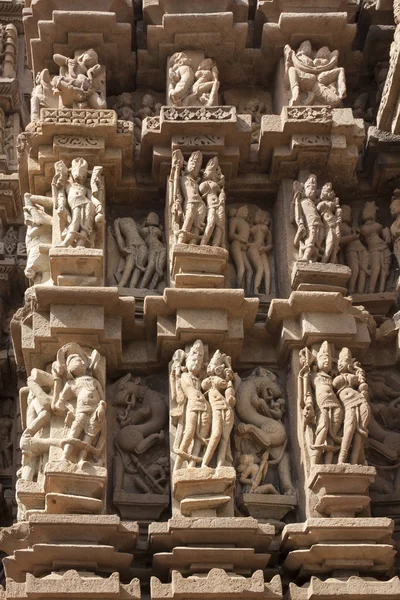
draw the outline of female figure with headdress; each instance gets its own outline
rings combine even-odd
[[[196,340],[192,345],[186,354],[185,367],[180,376],[179,395],[182,391],[183,397],[180,403],[185,406],[184,421],[184,429],[182,437],[179,444],[174,444],[174,450],[177,456],[175,463],[175,470],[181,469],[184,461],[188,461],[189,467],[194,467],[197,463],[201,463],[200,452],[202,446],[206,444],[206,439],[209,433],[211,424],[211,411],[209,402],[201,391],[201,376],[203,371],[204,355],[204,347],[201,340]]]
[[[325,464],[331,464],[333,459],[333,453],[340,442],[338,434],[343,422],[343,408],[333,388],[332,369],[332,356],[330,350],[329,343],[325,340],[321,345],[320,349],[317,355],[317,371],[311,374],[311,380],[315,393],[315,400],[317,408],[317,417],[314,443],[311,450],[315,450],[315,464],[319,463],[323,454]]]
[[[370,257],[370,269],[368,287],[368,293],[372,293],[377,292],[381,293],[385,291],[387,278],[389,273],[391,259],[390,242],[390,233],[388,229],[383,227],[376,219],[376,214],[378,207],[374,201],[367,201],[362,212],[362,224],[360,232],[365,241]]]
[[[338,365],[339,375],[334,378],[333,385],[344,407],[344,417],[343,434],[339,456],[338,463],[362,464],[364,460],[363,442],[368,436],[368,425],[371,414],[369,399],[368,385],[366,381],[365,373],[359,362],[354,360],[348,348],[343,348],[339,354]],[[350,453],[350,460],[347,459]]]
[[[321,263],[327,263],[336,264],[339,250],[340,240],[340,227],[342,215],[339,200],[336,196],[332,188],[332,183],[328,182],[322,186],[319,201],[317,205],[317,209],[321,216],[324,228],[324,250],[321,259]]]
[[[211,359],[207,367],[207,376],[202,383],[202,388],[207,395],[211,407],[212,415],[211,433],[207,448],[202,461],[202,467],[208,466],[218,447],[216,466],[226,466],[227,459],[230,455],[229,439],[234,423],[234,413],[233,409],[236,403],[236,399],[233,384],[234,375],[232,370],[230,357],[217,350]]]
[[[207,206],[207,222],[200,244],[207,245],[211,242],[211,246],[222,247],[224,244],[225,220],[225,205],[226,197],[224,189],[225,180],[218,163],[218,158],[214,157],[208,161],[203,173],[202,182],[199,187],[199,191]]]

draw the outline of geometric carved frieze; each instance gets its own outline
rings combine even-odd
[[[153,179],[161,189],[165,188],[171,165],[172,151],[179,149],[186,155],[196,150],[201,150],[205,155],[218,156],[219,163],[227,180],[236,177],[240,163],[244,162],[248,159],[251,141],[251,115],[238,115],[235,106],[189,107],[169,107],[163,106],[159,117],[150,117],[145,119],[143,123],[140,163],[143,169],[149,172],[151,168]]]
[[[46,194],[49,189],[55,161],[63,160],[68,164],[79,155],[87,161],[90,168],[102,164],[108,199],[112,202],[128,203],[135,183],[133,172],[133,124],[128,121],[119,121],[114,110],[66,109],[41,109],[40,122],[32,123],[22,135],[20,163],[20,175],[21,193]]]
[[[264,600],[279,600],[282,596],[282,586],[280,577],[276,575],[269,584],[264,581],[264,573],[260,570],[256,571],[251,577],[238,577],[229,573],[222,569],[212,568],[205,577],[199,577],[193,576],[189,578],[185,578],[177,571],[172,571],[172,582],[168,584],[164,584],[154,576],[151,581],[151,596],[152,600],[166,600],[184,597],[193,600],[203,597],[203,594],[207,594],[207,597],[217,600],[224,597],[228,593],[236,599],[248,598]]]
[[[263,115],[261,125],[259,159],[263,170],[268,171],[272,180],[277,181],[285,177],[294,178],[298,170],[311,168],[315,171],[321,170],[328,177],[334,179],[335,183],[347,187],[356,182],[355,170],[359,155],[365,136],[363,120],[354,118],[351,109],[333,109],[328,106],[295,106],[283,108],[280,115]]]
[[[75,51],[85,48],[93,48],[98,54],[100,62],[107,66],[107,84],[109,92],[117,94],[133,88],[136,64],[135,55],[132,51],[132,24],[133,14],[128,16],[129,5],[122,2],[108,2],[104,0],[96,6],[96,10],[91,6],[85,10],[81,4],[78,10],[72,2],[69,7],[62,3],[62,10],[58,10],[55,2],[46,2],[40,1],[31,5],[24,20],[29,63],[35,74],[47,68],[51,74],[55,74],[58,70],[53,60],[53,54],[60,54],[66,56],[73,56]],[[118,5],[124,6],[123,13],[119,15],[115,12],[106,12],[101,9],[107,5],[116,4],[115,8],[111,6],[106,8],[113,11]],[[118,18],[128,18],[129,22],[119,22]]]

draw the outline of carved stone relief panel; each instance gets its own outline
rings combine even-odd
[[[134,520],[157,520],[170,504],[170,461],[168,441],[168,400],[167,396],[168,384],[166,376],[150,376],[146,378],[136,377],[128,373],[109,386],[107,392],[112,402],[109,408],[107,420],[113,435],[109,437],[109,464],[114,476],[109,480],[112,485],[112,503],[123,519]]]
[[[289,435],[284,419],[286,401],[283,396],[277,377],[273,372],[257,366],[248,376],[237,377],[235,382],[236,394],[236,416],[234,433],[235,463],[237,474],[236,500],[239,510],[254,517],[279,522],[297,504],[296,491],[292,482],[288,443]]]
[[[376,472],[373,466],[368,466],[366,458],[366,449],[371,417],[370,397],[366,374],[359,361],[355,359],[349,349],[345,347],[337,351],[332,348],[328,341],[324,341],[319,347],[302,349],[299,354],[298,393],[298,408],[300,416],[299,431],[304,454],[308,487],[311,492],[311,509],[322,515],[334,516],[354,516],[359,513],[368,514],[369,506],[368,487],[374,480]]]
[[[183,106],[214,106],[219,104],[218,95],[220,85],[219,78],[219,74],[216,60],[212,58],[206,58],[202,52],[177,52],[170,57],[168,61],[167,82],[167,104],[178,107]]]
[[[351,275],[348,285],[349,293],[354,294],[371,294],[392,291],[395,285],[392,251],[397,251],[397,222],[398,202],[394,194],[390,208],[394,221],[390,226],[390,218],[384,206],[382,216],[389,226],[382,222],[380,214],[382,211],[376,202],[369,200],[362,204],[358,202],[355,206],[342,205],[342,221],[340,225],[341,236],[340,245],[340,262],[350,267]]]
[[[273,255],[272,222],[269,212],[253,204],[246,204],[237,206],[233,204],[227,208],[227,246],[229,250],[230,258],[227,268],[225,287],[243,288],[247,297],[257,296],[262,299],[271,295],[272,289],[274,264]]]
[[[99,64],[97,54],[92,48],[81,52],[77,51],[73,58],[56,53],[52,58],[59,68],[59,75],[51,77],[48,69],[44,69],[37,74],[31,98],[31,121],[40,121],[40,109],[49,108],[105,109],[107,107],[106,100],[106,76],[105,67]]]
[[[231,516],[233,511],[232,498],[235,471],[232,467],[233,461],[230,438],[234,423],[236,397],[231,358],[217,349],[210,358],[208,347],[200,340],[196,340],[193,344],[174,353],[169,367],[170,387],[170,421],[173,464],[172,481],[173,512],[177,514],[207,516],[220,515]]]
[[[26,388],[21,389],[20,396],[23,431],[20,443],[22,454],[22,466],[18,473],[17,494],[20,520],[26,518],[26,510],[37,510],[54,513],[102,513],[104,504],[106,476],[106,435],[105,361],[97,350],[84,349],[78,343],[72,342],[61,347],[54,362],[48,365],[45,370],[34,368],[29,375]]]
[[[276,112],[280,112],[281,106],[323,106],[340,107],[346,95],[346,80],[344,68],[339,65],[339,52],[335,50],[330,50],[327,46],[313,47],[310,41],[306,39],[296,49],[286,44],[283,53],[283,59],[280,64],[277,71],[274,101]]]
[[[45,196],[25,194],[24,216],[27,228],[26,243],[28,256],[25,274],[34,283],[44,283],[51,279],[55,285],[103,285],[105,210],[105,190],[102,166],[94,166],[90,174],[87,161],[80,157],[72,159],[70,168],[62,161],[56,162],[54,166],[55,173],[51,185],[51,195]]]
[[[150,118],[158,117],[162,106],[166,104],[165,95],[151,90],[137,90],[131,93],[125,92],[116,97],[108,97],[107,102],[108,106],[116,111],[119,119],[132,122],[134,126],[135,154],[139,157],[141,146],[142,132],[143,122],[145,118]]]
[[[120,288],[120,294],[132,294],[138,296],[161,293],[165,287],[166,283],[167,254],[164,229],[161,219],[157,213],[149,212],[146,217],[116,217],[108,228],[107,237],[107,284],[111,286],[116,285]]]
[[[170,278],[176,287],[223,287],[225,270],[228,254],[225,248],[225,206],[226,202],[225,179],[216,156],[207,160],[199,150],[189,154],[187,161],[180,150],[174,150],[172,158],[172,164],[168,187],[166,210],[169,246],[170,270]]]

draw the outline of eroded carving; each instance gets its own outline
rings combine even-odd
[[[285,402],[276,375],[262,367],[256,367],[250,376],[240,379],[236,382],[237,394],[236,412],[239,419],[235,431],[236,461],[239,481],[242,485],[243,493],[266,494],[283,494],[295,497],[296,493],[292,483],[289,454],[287,448],[288,436],[283,421]]]
[[[149,503],[154,504],[154,500],[149,500],[148,494],[161,496],[157,505],[159,513],[169,504],[169,455],[166,431],[168,426],[168,415],[167,396],[150,388],[147,381],[128,373],[108,388],[108,392],[113,398],[113,428],[117,429],[114,441],[114,476],[113,501],[123,515],[128,515],[128,505],[135,515],[138,506],[143,506],[143,511],[150,510]]]
[[[188,55],[183,52],[177,52],[169,58],[168,83],[168,97],[174,106],[214,106],[218,104],[218,95],[219,87],[218,70],[215,59],[207,58],[200,62],[195,72],[191,60]]]
[[[269,213],[256,207],[250,214],[248,204],[237,208],[229,208],[228,213],[228,235],[229,249],[236,273],[235,283],[236,287],[244,288],[247,296],[256,296],[262,294],[269,295],[271,291],[271,269],[269,256],[273,248],[272,242],[271,221]]]
[[[338,66],[338,58],[339,54],[337,50],[331,51],[326,45],[314,51],[310,41],[303,41],[296,52],[287,44],[284,49],[285,75],[285,80],[289,93],[289,106],[306,105],[327,105],[333,107],[340,106],[343,99],[346,95],[346,84],[344,68]]]
[[[114,234],[120,256],[118,267],[114,276],[120,288],[157,290],[165,278],[166,258],[166,249],[163,230],[160,219],[156,213],[150,212],[141,226],[131,217],[116,218],[114,222]]]

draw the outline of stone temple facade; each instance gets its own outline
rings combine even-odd
[[[400,600],[400,388],[400,0],[0,0],[0,547],[2,562],[0,600],[284,600]]]

